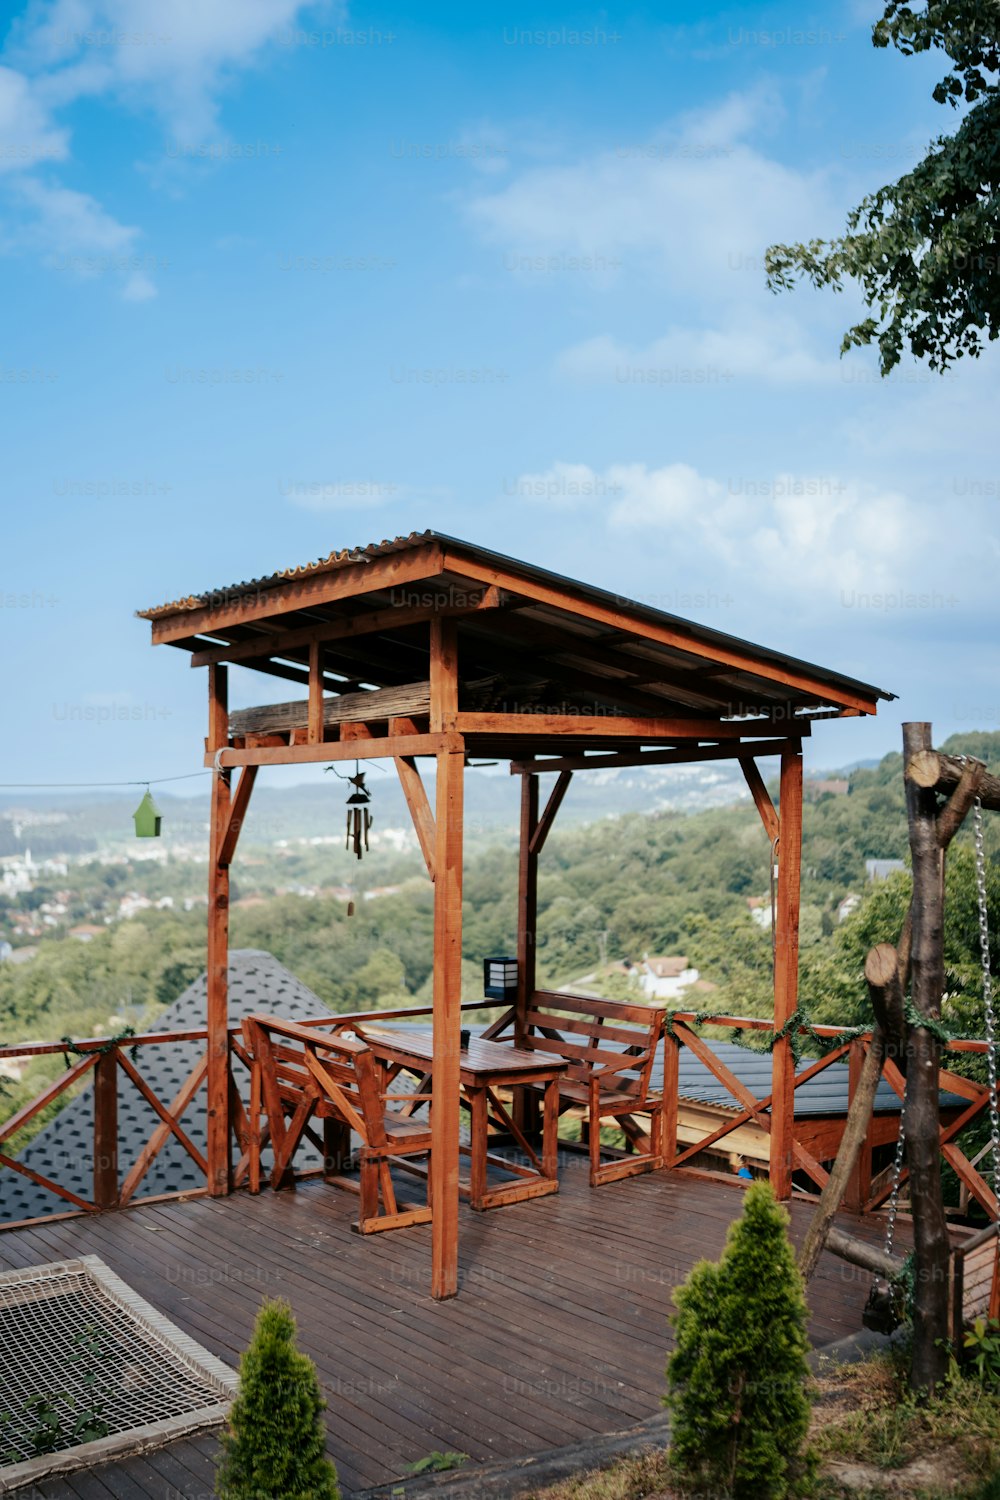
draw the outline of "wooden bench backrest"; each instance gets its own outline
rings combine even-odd
[[[633,1093],[638,1103],[646,1100],[654,1057],[663,1029],[663,1010],[604,999],[541,991],[534,994],[525,1015],[529,1029],[525,1044],[533,1049],[550,1052],[569,1061],[568,1078],[588,1084],[595,1075],[603,1089]]]
[[[355,1037],[339,1033],[324,1033],[275,1016],[255,1015],[244,1018],[242,1025],[248,1049],[261,1071],[261,1086],[264,1106],[269,1116],[280,1118],[284,1110],[310,1099],[330,1105],[368,1145],[385,1145],[384,1111],[378,1066],[368,1045]]]

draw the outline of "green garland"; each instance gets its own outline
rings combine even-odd
[[[107,1039],[100,1045],[80,1046],[68,1036],[61,1037],[60,1041],[68,1069],[71,1065],[69,1058],[70,1053],[80,1057],[104,1056],[118,1049],[125,1040],[136,1035],[135,1029],[127,1025],[121,1032]],[[138,1047],[134,1045],[128,1049],[133,1063],[138,1057]]]
[[[804,1057],[807,1037],[822,1055],[868,1034],[872,1028],[868,1024],[845,1029],[835,1037],[825,1037],[818,1033],[804,1010],[798,1007],[786,1020],[780,1028],[770,1030],[770,1039],[758,1044],[748,1038],[755,1036],[768,1036],[768,1028],[733,1028],[732,1041],[736,1045],[760,1055],[769,1055],[781,1040],[789,1039],[796,1068]],[[697,1027],[718,1022],[720,1018],[716,1012],[696,1012],[688,1024]],[[673,1039],[677,1039],[673,1023],[676,1016],[688,1014],[685,1012],[666,1012],[665,1017],[665,1030]]]
[[[806,1012],[799,1006],[779,1028],[770,1030],[770,1040],[758,1044],[749,1040],[750,1036],[768,1036],[768,1028],[732,1028],[732,1040],[734,1044],[761,1055],[770,1055],[778,1043],[788,1037],[796,1069],[805,1055],[807,1040],[823,1055],[871,1033],[873,1023],[844,1028],[834,1037],[823,1036],[817,1032]],[[908,994],[904,1000],[904,1014],[908,1027],[925,1029],[946,1049],[955,1041],[979,1041],[983,1038],[951,1031],[939,1020],[925,1016],[916,1010]],[[683,1024],[698,1027],[719,1022],[721,1018],[717,1012],[696,1012]],[[665,1030],[672,1039],[677,1040],[674,1024],[675,1017],[691,1013],[677,1011],[665,1013]]]

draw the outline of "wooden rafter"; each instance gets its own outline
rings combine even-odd
[[[604,769],[620,767],[654,766],[729,759],[749,756],[760,757],[780,755],[789,742],[786,738],[748,744],[739,740],[720,740],[708,745],[694,745],[687,747],[650,750],[636,749],[577,755],[539,756],[530,760],[514,760],[511,765],[511,774],[556,772],[564,770]]]
[[[239,663],[266,656],[283,655],[289,651],[386,632],[390,633],[424,623],[435,617],[460,617],[500,608],[504,601],[499,589],[488,587],[478,590],[478,598],[462,604],[447,603],[448,595],[442,593],[441,602],[407,606],[390,605],[282,633],[261,633],[257,639],[224,646],[202,648],[192,654],[191,667],[200,667],[219,662]]]
[[[509,572],[495,565],[446,549],[443,560],[445,567],[484,584],[493,584],[544,604],[579,613],[589,619],[684,652],[797,690],[820,702],[831,703],[869,713],[875,711],[875,701],[816,679],[784,663],[773,663],[737,650],[731,645],[718,642],[706,643],[675,626],[656,622],[597,601],[568,582],[558,589],[549,584]]]

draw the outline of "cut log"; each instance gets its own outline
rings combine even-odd
[[[915,751],[907,757],[905,774],[906,778],[922,789],[949,794],[957,788],[966,770],[966,762],[938,751],[928,746]],[[983,807],[993,810],[1000,810],[1000,778],[984,771],[978,791]]]
[[[363,722],[384,720],[391,717],[428,715],[430,708],[430,682],[425,681],[326,698],[322,702],[324,726],[345,722]],[[232,737],[263,733],[284,732],[307,727],[309,723],[309,701],[304,699],[298,701],[257,707],[234,712],[230,716],[230,733]]]
[[[882,943],[871,949],[866,958],[864,972],[876,1021],[882,1033],[884,1045],[884,1054],[892,1058],[905,1073],[906,1029],[902,981],[905,970],[900,954],[892,944]]]
[[[841,1258],[887,1280],[896,1277],[903,1268],[903,1261],[888,1254],[878,1247],[850,1236],[835,1227],[831,1227],[826,1238],[826,1249]]]

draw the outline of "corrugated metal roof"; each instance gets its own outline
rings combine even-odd
[[[192,595],[135,612],[139,618],[151,620],[204,607],[220,597],[243,594],[272,587],[294,579],[334,571],[338,568],[398,552],[412,549],[439,538],[439,534],[429,530],[350,548],[333,549],[327,556],[305,564],[295,565],[271,574],[213,589],[197,595]]]
[[[740,651],[791,672],[800,672],[839,691],[891,702],[897,695],[826,668],[676,616],[643,603],[434,530],[429,529],[353,548],[335,549],[322,559],[136,612],[140,618],[154,621],[208,607],[219,601],[277,587],[284,583],[438,543],[450,552],[488,566],[494,566],[517,577],[560,590],[573,590],[593,603],[686,634],[694,644]]]

